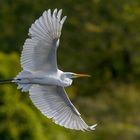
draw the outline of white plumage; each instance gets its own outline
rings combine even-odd
[[[57,58],[56,52],[59,45],[59,39],[61,34],[61,30],[66,17],[61,18],[62,10],[55,9],[51,14],[51,10],[45,11],[41,17],[32,24],[29,30],[29,38],[25,41],[21,57],[21,64],[23,71],[19,73],[16,77],[12,82],[18,84],[18,88],[24,91],[29,91],[30,98],[35,106],[47,117],[52,119],[55,123],[70,129],[81,130],[95,130],[96,124],[92,126],[88,126],[80,116],[80,114],[71,102],[68,97],[63,87],[70,86],[72,83],[72,78],[83,76],[88,76],[88,75],[72,73],[73,72],[63,72],[57,68],[57,62],[56,58]]]

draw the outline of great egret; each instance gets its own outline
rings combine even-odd
[[[20,62],[23,69],[12,81],[4,81],[0,83],[11,82],[17,84],[19,89],[26,92],[29,91],[30,98],[35,106],[47,117],[52,119],[55,123],[70,129],[81,130],[95,130],[96,125],[88,126],[81,117],[78,111],[71,102],[68,97],[64,89],[64,87],[70,86],[72,83],[72,78],[83,77],[90,75],[78,74],[70,72],[64,72],[58,69],[57,65],[56,56],[56,52],[59,45],[59,39],[61,34],[61,30],[66,17],[61,18],[62,10],[63,9],[59,10],[55,9],[52,13],[50,9],[43,13],[43,15],[32,24],[29,30],[29,38],[27,38],[24,44],[23,49],[21,56]]]

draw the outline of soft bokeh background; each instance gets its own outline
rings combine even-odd
[[[69,96],[74,104],[78,109],[88,124],[98,123],[97,131],[89,132],[84,132],[69,130],[54,124],[53,122],[42,115],[32,104],[27,93],[22,93],[18,90],[17,90],[15,85],[0,85],[0,140],[84,140],[140,140],[140,56],[140,1],[136,0],[65,0],[31,0],[0,0],[0,79],[5,79],[14,77],[21,69],[19,60],[23,44],[27,36],[28,30],[31,24],[40,16],[41,16],[43,11],[48,9],[61,8],[63,9],[63,14],[68,16],[63,28],[60,45],[58,52],[58,60],[59,68],[65,71],[69,71],[92,74],[92,78],[79,79],[75,80],[73,85],[67,89]]]

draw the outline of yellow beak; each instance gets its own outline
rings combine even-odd
[[[83,74],[76,74],[75,72],[74,76],[79,77],[91,77],[91,75]]]

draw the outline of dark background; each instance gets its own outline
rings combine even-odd
[[[136,0],[85,0],[52,0],[0,0],[0,79],[14,78],[21,69],[20,64],[20,56],[25,39],[27,38],[28,30],[31,25],[45,10],[58,8],[59,9],[63,8],[63,14],[68,16],[63,28],[60,44],[58,51],[58,60],[59,68],[65,71],[70,71],[74,72],[91,74],[92,78],[86,78],[76,79],[71,87],[67,88],[68,93],[70,98],[88,124],[98,123],[96,131],[90,132],[85,132],[69,130],[54,124],[53,122],[42,115],[32,104],[27,93],[22,93],[18,90],[17,90],[15,85],[0,85],[0,140],[83,140],[140,140],[140,90],[139,86],[140,82],[140,1]]]

